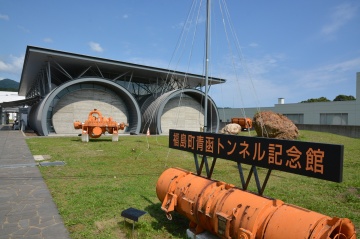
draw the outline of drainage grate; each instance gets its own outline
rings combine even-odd
[[[65,165],[65,162],[63,161],[57,161],[53,162],[41,162],[40,161],[39,166],[61,166]]]

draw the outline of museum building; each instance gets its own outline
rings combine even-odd
[[[129,63],[43,48],[31,46],[27,46],[18,94],[26,99],[0,103],[0,110],[3,111],[7,108],[20,107],[19,117],[26,126],[43,136],[54,134],[76,134],[80,133],[73,126],[74,121],[85,121],[90,111],[97,109],[106,117],[111,117],[116,121],[130,124],[122,133],[137,134],[146,133],[148,129],[153,134],[168,134],[169,129],[181,129],[198,131],[204,127],[204,107],[207,106],[207,120],[206,131],[216,133],[219,129],[219,117],[217,107],[211,97],[207,97],[207,104],[205,104],[205,94],[201,89],[205,84],[205,76]],[[213,78],[208,78],[208,86],[225,82],[225,79]]]

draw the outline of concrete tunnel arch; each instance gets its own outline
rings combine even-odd
[[[32,107],[29,114],[29,118],[31,123],[30,127],[36,131],[40,135],[46,136],[52,133],[75,133],[73,132],[63,132],[64,127],[59,124],[66,119],[72,122],[76,120],[83,121],[87,119],[88,113],[99,105],[105,106],[107,108],[112,107],[112,113],[126,117],[126,119],[118,119],[112,115],[108,115],[108,109],[97,108],[107,117],[111,116],[115,121],[129,123],[129,127],[125,131],[136,134],[140,133],[141,119],[140,109],[134,97],[123,87],[111,81],[105,79],[92,77],[90,78],[82,78],[69,81],[55,88],[43,99],[37,104]],[[90,106],[88,109],[78,110],[84,105]],[[72,124],[66,127],[73,129]],[[73,107],[73,109],[65,109],[67,107]],[[59,119],[54,119],[54,116],[59,117]]]
[[[204,124],[204,105],[205,93],[201,91],[193,89],[181,89],[167,92],[161,95],[153,96],[155,95],[150,95],[141,102],[142,124],[142,128],[141,133],[146,133],[148,128],[151,134],[168,134],[168,129],[179,129],[196,131],[200,131],[200,129]],[[207,132],[218,132],[219,126],[219,116],[217,107],[214,101],[208,96],[208,109]]]

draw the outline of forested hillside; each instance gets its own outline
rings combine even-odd
[[[19,87],[19,82],[13,81],[15,80],[7,79],[2,79],[4,80],[0,80],[0,91],[12,91],[17,92]]]

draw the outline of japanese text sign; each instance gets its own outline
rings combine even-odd
[[[176,149],[203,155],[230,160],[240,163],[262,167],[270,169],[283,171],[306,176],[322,179],[335,182],[342,182],[343,158],[343,145],[330,144],[307,142],[291,140],[284,140],[256,137],[240,136],[190,131],[174,130],[170,130],[169,141],[169,147]]]

